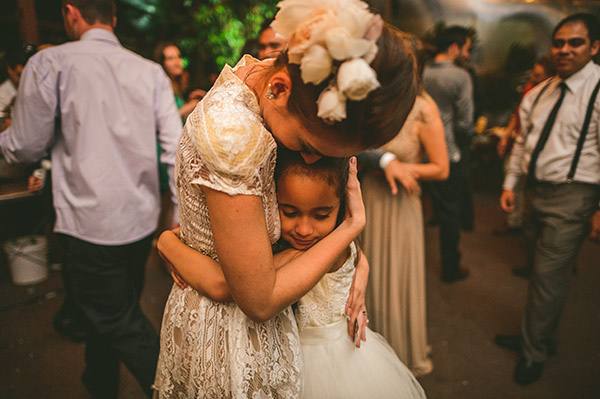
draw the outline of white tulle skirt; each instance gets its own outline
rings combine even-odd
[[[356,348],[347,333],[347,325],[345,319],[324,327],[307,327],[299,331],[304,364],[305,399],[357,398],[361,399],[378,398],[426,398],[423,389],[410,371],[399,359],[392,348],[380,334],[367,329],[366,342],[362,342],[360,348]]]

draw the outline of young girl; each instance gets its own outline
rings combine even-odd
[[[353,242],[345,253],[334,264],[327,274],[296,304],[295,314],[298,325],[304,365],[304,398],[425,398],[423,390],[412,374],[397,357],[392,349],[382,336],[366,328],[357,332],[356,347],[363,341],[361,349],[355,348],[353,341],[346,336],[346,320],[345,309],[357,262],[367,262]],[[277,197],[281,222],[281,244],[285,249],[276,256],[279,261],[284,262],[306,250],[333,231],[343,216],[345,188],[348,177],[348,158],[324,158],[311,165],[305,164],[300,154],[279,148],[275,176],[277,188]],[[194,264],[196,272],[194,288],[217,300],[226,300],[228,295],[221,269],[194,250],[188,251],[172,231],[162,235],[159,241],[159,249],[168,262],[172,264],[175,281],[182,288],[186,286],[185,277],[178,274],[180,263]],[[189,273],[190,268],[184,267],[180,269]],[[366,311],[362,311],[362,318],[366,318]]]

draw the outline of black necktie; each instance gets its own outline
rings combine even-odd
[[[552,109],[544,126],[541,132],[537,143],[532,153],[528,169],[528,175],[527,182],[530,186],[535,180],[535,172],[537,160],[541,151],[543,150],[551,131],[559,109],[563,100],[567,86],[563,81],[558,85],[561,90],[559,98]]]

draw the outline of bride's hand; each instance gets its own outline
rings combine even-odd
[[[348,333],[350,337],[355,343],[357,347],[360,347],[360,341],[366,341],[365,327],[367,326],[368,320],[366,316],[365,297],[366,288],[368,280],[369,265],[365,255],[359,248],[358,261],[354,275],[345,311],[348,319]]]
[[[362,198],[360,183],[357,176],[357,161],[356,157],[351,157],[349,163],[349,176],[346,191],[346,203],[344,223],[349,223],[353,228],[357,230],[357,235],[361,232],[365,225],[365,210]]]

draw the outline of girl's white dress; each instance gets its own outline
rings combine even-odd
[[[349,294],[355,269],[356,247],[352,243],[351,254],[341,268],[334,272],[326,274],[314,288],[299,301],[296,312],[304,363],[304,398],[311,399],[355,398],[359,399],[376,398],[400,398],[404,399],[425,398],[423,389],[410,371],[399,359],[394,351],[382,336],[367,328],[366,342],[362,342],[360,348],[356,348],[347,332],[347,323],[344,310]]]
[[[233,303],[218,303],[204,297],[190,287],[182,290],[174,284],[165,307],[161,330],[159,357],[154,387],[158,398],[245,398],[249,399],[270,398],[300,398],[302,394],[302,362],[297,327],[291,307],[264,323],[253,322]],[[205,186],[232,195],[253,195],[261,197],[270,241],[274,243],[279,239],[280,227],[273,175],[276,158],[276,144],[271,134],[265,129],[255,95],[234,73],[233,69],[226,66],[212,88],[189,116],[182,133],[176,158],[176,174],[182,237],[187,244],[212,258],[217,259],[208,211],[201,187]],[[249,57],[245,57],[237,66],[256,61]]]

